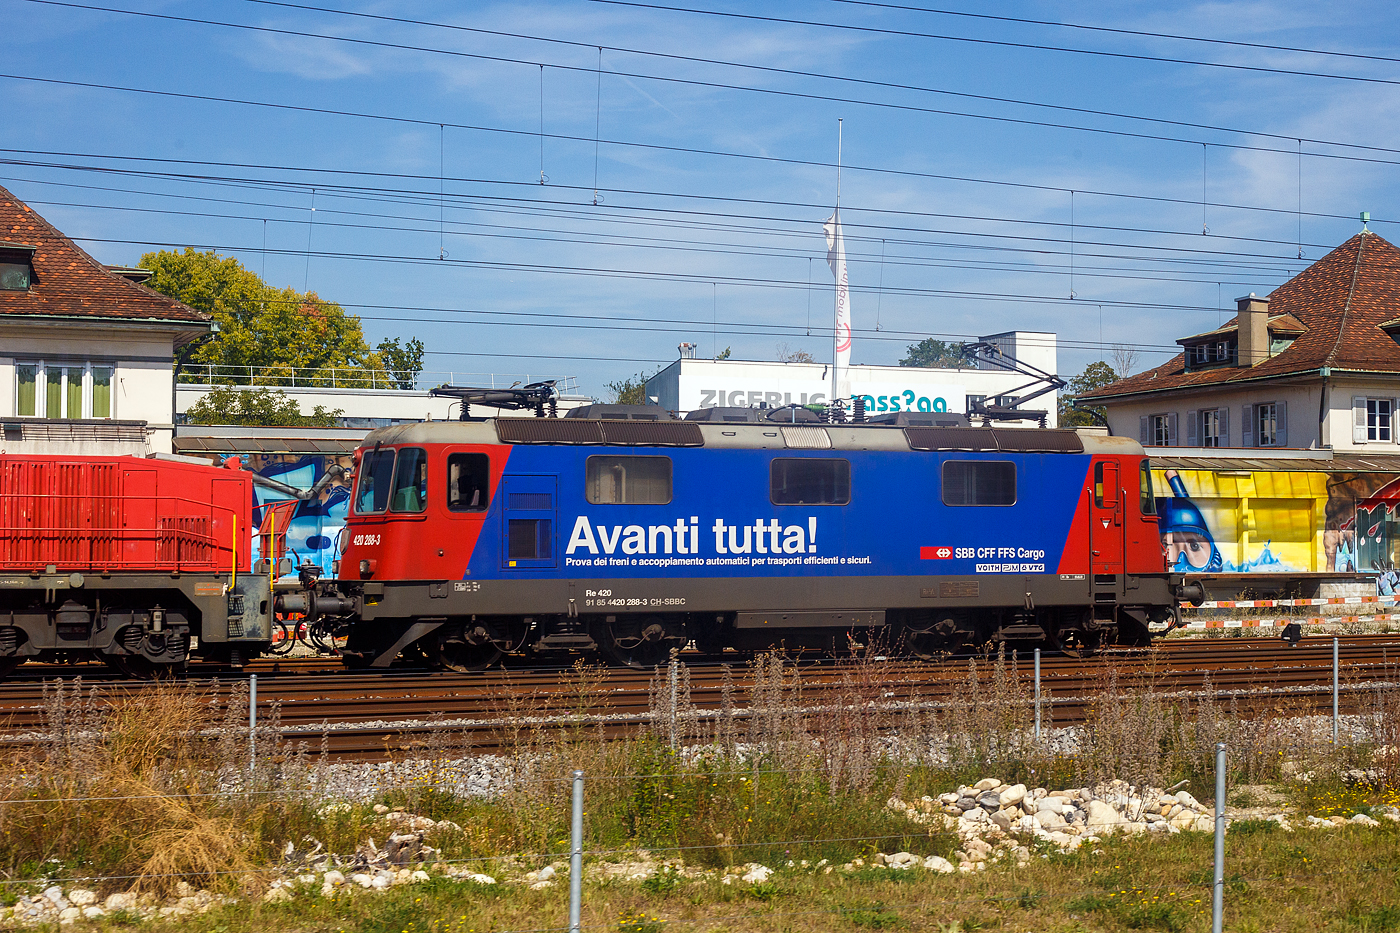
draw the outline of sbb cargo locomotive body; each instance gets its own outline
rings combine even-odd
[[[351,664],[382,667],[405,655],[457,669],[481,669],[508,653],[594,648],[618,663],[650,666],[689,642],[708,652],[784,647],[836,651],[875,638],[928,658],[990,639],[1036,639],[1076,652],[1110,642],[1140,644],[1176,623],[1182,578],[1165,570],[1144,449],[1129,439],[1062,430],[978,427],[899,415],[882,424],[780,423],[750,412],[741,422],[590,418],[594,409],[562,418],[511,418],[418,424],[374,430],[357,453],[353,496],[337,576],[284,599],[284,608],[307,612],[314,631],[349,636],[342,653]]]
[[[269,574],[253,574],[249,553],[252,474],[170,459],[126,457],[90,458],[0,455],[0,675],[27,660],[100,659],[133,676],[149,676],[183,667],[193,648],[203,657],[235,665],[268,649],[274,622]]]

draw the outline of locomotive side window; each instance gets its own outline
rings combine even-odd
[[[664,456],[589,456],[586,463],[586,498],[590,504],[668,504],[672,498],[672,459]]]
[[[391,511],[415,513],[425,511],[427,495],[427,461],[425,449],[420,448],[403,448],[398,451],[397,466],[394,478],[394,491],[390,506]]]
[[[453,511],[485,511],[490,501],[489,490],[489,458],[486,454],[466,453],[449,455],[447,462],[448,483],[447,500],[449,509]]]
[[[844,459],[797,459],[779,458],[771,461],[770,480],[770,499],[774,505],[844,505],[850,503],[850,462]]]
[[[1112,509],[1118,506],[1117,470],[1116,465],[1107,470],[1108,480],[1105,479],[1106,469],[1106,463],[1100,462],[1095,464],[1094,492],[1095,504],[1099,508],[1106,507]]]
[[[355,511],[359,514],[381,512],[388,506],[395,455],[395,450],[368,451],[363,455],[357,478],[358,487],[355,502]]]
[[[1140,462],[1140,513],[1145,516],[1157,514],[1150,463],[1146,458]]]
[[[1016,501],[1016,467],[1013,462],[999,461],[974,461],[948,460],[942,466],[942,502],[949,506],[1005,506],[1014,505]]]

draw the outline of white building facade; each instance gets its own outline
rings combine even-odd
[[[832,397],[832,374],[829,364],[693,359],[681,358],[647,380],[645,390],[648,400],[670,411],[681,413],[712,407],[776,408],[788,405],[827,405]],[[1021,393],[1028,394],[1041,386],[1024,389],[1031,378],[999,364],[983,362],[963,368],[949,368],[853,365],[844,374],[850,385],[850,399],[863,395],[868,417],[898,411],[966,413],[974,401],[1016,407]],[[1018,331],[986,336],[979,341],[991,344],[1002,354],[1053,375],[1057,370],[1056,335],[1048,333]],[[1056,407],[1053,392],[1027,404],[1027,422],[1038,422],[1041,412],[1046,413],[1048,426],[1056,425]]]

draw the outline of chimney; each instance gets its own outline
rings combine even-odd
[[[1269,338],[1267,325],[1268,315],[1268,299],[1256,297],[1253,292],[1248,295],[1237,299],[1237,333],[1238,337],[1237,364],[1242,367],[1253,367],[1269,358]]]

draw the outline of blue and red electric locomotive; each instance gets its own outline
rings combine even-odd
[[[874,423],[811,423],[807,411],[710,410],[699,420],[675,420],[654,407],[592,406],[559,418],[504,418],[398,426],[372,431],[356,454],[355,487],[336,579],[314,583],[283,605],[309,613],[314,631],[349,637],[342,653],[351,664],[383,667],[406,655],[459,670],[484,668],[509,653],[595,648],[617,663],[648,667],[691,641],[707,652],[783,647],[835,651],[878,635],[925,658],[991,639],[1037,639],[1076,653],[1104,643],[1140,644],[1176,623],[1183,578],[1165,569],[1145,453],[1135,440],[1065,430],[971,427],[962,416],[902,414]]]

